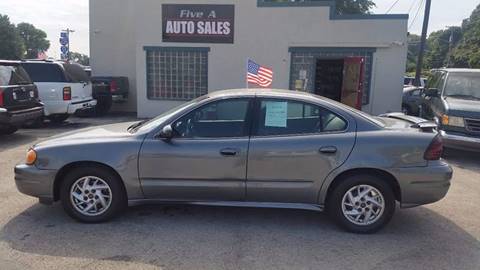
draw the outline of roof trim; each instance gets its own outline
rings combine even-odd
[[[288,51],[291,52],[319,52],[317,51],[326,52],[341,52],[360,51],[364,52],[373,53],[377,51],[376,47],[326,47],[313,46],[309,47],[289,47]]]
[[[185,51],[207,52],[210,52],[210,47],[191,47],[173,46],[145,46],[142,48],[146,51],[176,51],[180,50]]]
[[[393,20],[409,20],[409,14],[341,14],[336,14],[336,5],[335,1],[327,0],[321,0],[306,2],[265,2],[262,0],[257,0],[257,7],[320,7],[330,7],[330,20]]]

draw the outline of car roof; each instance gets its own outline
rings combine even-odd
[[[306,92],[290,90],[280,89],[251,88],[242,88],[240,89],[233,89],[217,91],[210,92],[208,95],[212,98],[221,97],[247,96],[251,96],[274,97],[284,97],[306,99],[322,99],[326,101],[329,99],[319,96]]]
[[[443,68],[439,69],[435,69],[431,71],[444,71],[452,73],[480,73],[480,69],[476,69],[460,68]]]
[[[14,64],[18,64],[21,62],[17,60],[0,60],[0,64],[6,64],[10,65]]]
[[[27,63],[32,64],[30,63],[37,64],[54,64],[61,65],[65,63],[66,62],[54,60],[50,60],[32,59],[24,59],[26,60],[21,60],[20,63]]]

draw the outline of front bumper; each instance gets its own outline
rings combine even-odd
[[[97,100],[93,99],[89,99],[91,100],[86,100],[77,102],[73,102],[68,105],[68,114],[73,114],[77,112],[78,111],[88,110],[96,106],[97,104]]]
[[[430,161],[428,166],[426,167],[398,168],[391,171],[392,173],[399,182],[401,194],[401,207],[404,208],[413,207],[421,205],[433,203],[440,200],[445,197],[449,189],[453,175],[453,170],[445,161]]]
[[[442,137],[445,146],[449,148],[451,148],[469,151],[480,151],[480,137],[472,137],[461,133],[445,132]]]
[[[39,198],[41,202],[48,203],[53,202],[54,198],[54,181],[57,171],[55,170],[41,170],[34,166],[30,165],[21,164],[16,166],[14,170],[15,176],[15,182],[18,190],[22,193],[31,196]]]
[[[22,110],[14,111],[10,111],[4,110],[0,111],[0,122],[1,124],[5,124],[19,126],[25,123],[26,122],[37,119],[43,116],[44,113],[43,106],[38,106],[36,107]]]

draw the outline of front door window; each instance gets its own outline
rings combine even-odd
[[[178,120],[173,124],[173,128],[178,138],[218,138],[239,137],[248,136],[249,126],[247,118],[247,114],[249,106],[249,99],[230,99],[210,103],[202,107],[191,112]]]

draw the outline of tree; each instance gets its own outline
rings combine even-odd
[[[407,72],[412,73],[410,72],[415,72],[416,68],[416,64],[418,59],[419,48],[420,40],[421,39],[419,35],[411,34],[408,37],[408,43],[407,62],[407,66],[406,68]]]
[[[441,30],[431,33],[427,41],[428,50],[425,57],[425,66],[429,68],[436,68],[445,67],[449,65],[449,61],[451,50],[457,45],[460,40],[462,36],[462,27],[450,27],[445,30]]]
[[[371,13],[370,11],[374,6],[375,8],[375,4],[373,1],[369,0],[336,0],[336,9],[338,14],[367,14]]]
[[[28,23],[21,23],[17,25],[17,31],[22,38],[25,45],[25,57],[34,59],[38,57],[39,52],[45,52],[50,46],[50,42],[46,39],[47,37],[46,33],[42,30],[38,29],[33,25]]]
[[[72,60],[77,63],[85,66],[89,66],[89,56],[87,55],[76,52],[70,52],[70,56],[71,60]]]
[[[458,45],[454,50],[452,54],[451,61],[454,67],[476,68],[480,68],[480,4],[473,12],[471,16],[467,19],[463,21],[462,26],[463,35]]]
[[[0,15],[0,59],[19,59],[23,58],[24,52],[24,46],[22,40],[17,31],[14,24],[11,23],[9,17],[5,15]]]
[[[339,14],[369,14],[371,9],[375,7],[375,3],[371,0],[335,0],[336,4],[336,12]],[[262,0],[268,2],[309,2],[324,1],[326,0]]]

